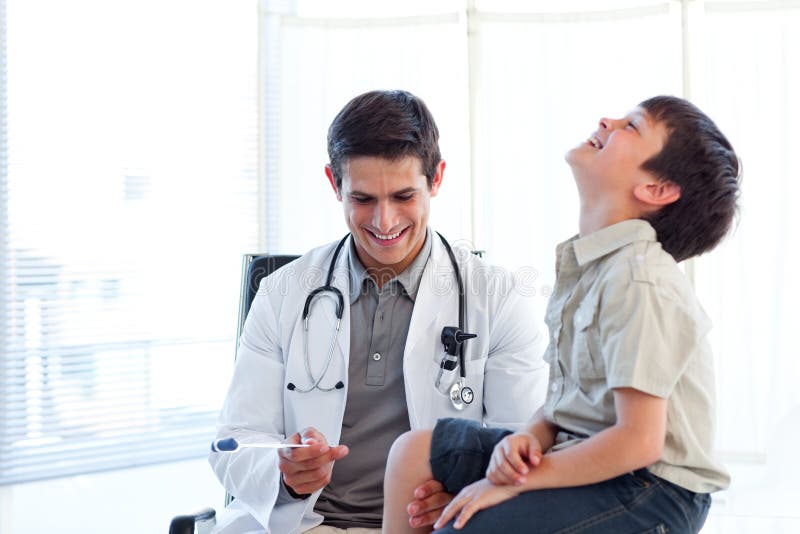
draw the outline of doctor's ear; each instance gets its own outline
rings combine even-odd
[[[341,193],[339,189],[336,184],[336,180],[332,169],[330,164],[325,164],[325,173],[332,188],[338,200],[342,201]]]
[[[431,181],[430,192],[431,197],[436,196],[442,183],[444,171],[446,166],[446,162],[444,160],[440,160],[436,167],[435,175]]]

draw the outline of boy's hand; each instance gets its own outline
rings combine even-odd
[[[454,529],[461,529],[475,513],[481,510],[498,504],[518,495],[519,489],[508,486],[498,486],[493,484],[485,478],[462,489],[444,510],[441,516],[434,525],[434,529],[439,529],[445,526],[451,519],[457,515],[454,525]]]
[[[531,466],[534,467],[539,465],[542,455],[541,446],[537,438],[528,432],[519,432],[506,437],[495,446],[486,474],[486,478],[495,485],[522,485]]]
[[[286,443],[306,443],[311,446],[304,448],[289,448],[279,449],[279,469],[283,476],[283,481],[285,485],[298,495],[305,495],[313,493],[327,485],[330,481],[334,461],[346,456],[350,450],[345,445],[341,445],[332,447],[328,445],[325,436],[313,427],[309,427],[300,433],[296,433],[286,438]]]
[[[408,504],[407,511],[409,515],[409,525],[415,528],[432,525],[441,514],[445,506],[451,502],[453,495],[444,491],[443,485],[439,482],[435,480],[430,480],[415,489],[414,494],[415,500]]]

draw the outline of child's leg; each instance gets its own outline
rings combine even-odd
[[[399,437],[392,446],[390,451],[385,474],[384,494],[383,532],[387,534],[425,533],[431,532],[431,527],[413,528],[409,525],[409,517],[406,506],[414,500],[414,490],[420,485],[433,478],[429,463],[430,447],[432,431],[428,430],[418,430],[407,432]]]
[[[492,507],[477,512],[461,530],[454,530],[452,521],[435,534],[484,534],[490,532],[512,532],[516,534],[541,534],[557,532],[594,533],[631,533],[660,534],[668,532],[697,533],[705,520],[710,500],[708,494],[695,494],[656,477],[643,469],[600,483],[576,487],[530,491]]]

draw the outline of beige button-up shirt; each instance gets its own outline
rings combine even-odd
[[[546,320],[551,336],[545,359],[550,365],[550,387],[544,408],[545,416],[559,428],[554,449],[562,448],[592,436],[616,423],[616,415],[612,388],[630,387],[668,400],[667,435],[662,458],[648,468],[656,475],[695,492],[710,492],[728,487],[729,477],[723,466],[712,457],[715,395],[712,353],[707,340],[710,322],[697,300],[692,287],[670,255],[663,251],[652,227],[644,220],[627,220],[582,237],[574,237],[557,247],[556,286],[548,305]]]

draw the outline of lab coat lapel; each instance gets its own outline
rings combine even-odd
[[[456,325],[458,324],[458,286],[449,257],[438,235],[434,232],[431,259],[426,266],[413,310],[405,351],[407,357],[416,353],[420,343],[423,343],[425,348],[430,349],[427,344],[431,325],[435,321]],[[433,346],[441,345],[438,335]],[[432,357],[430,350],[426,353]],[[446,314],[440,318],[441,313]]]
[[[413,311],[404,352],[404,374],[406,381],[406,395],[413,427],[414,418],[424,420],[425,406],[418,403],[424,403],[428,396],[424,392],[431,388],[435,377],[432,370],[438,363],[437,359],[441,356],[442,346],[440,338],[441,330],[444,325],[458,325],[458,288],[451,263],[442,243],[437,234],[432,233],[434,240],[430,260],[425,269]]]

